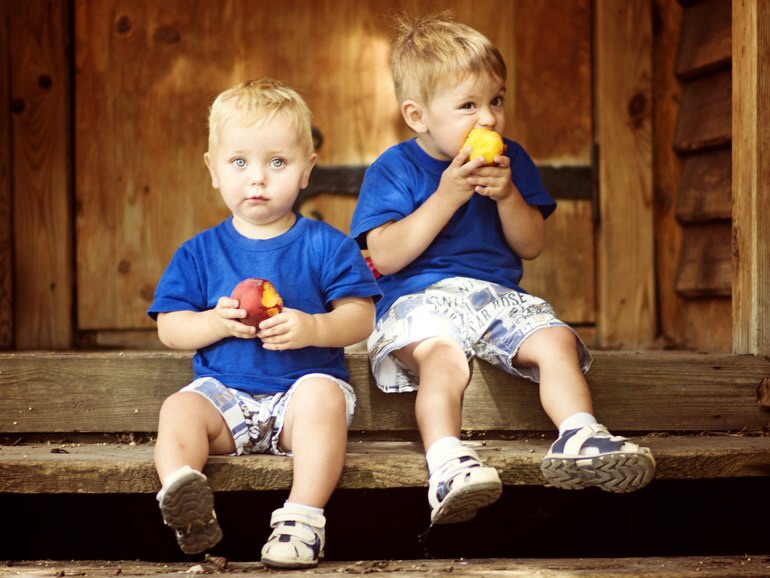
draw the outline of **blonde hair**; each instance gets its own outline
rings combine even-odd
[[[456,22],[448,10],[428,17],[400,15],[395,18],[397,34],[392,44],[391,57],[391,67],[398,101],[413,100],[424,105],[428,104],[438,90],[472,74],[490,74],[505,82],[507,77],[506,65],[501,54],[485,35],[466,25]]]
[[[279,114],[286,115],[292,127],[296,130],[298,139],[309,156],[314,152],[311,123],[312,115],[305,101],[296,91],[277,80],[265,78],[242,82],[229,88],[218,95],[211,106],[209,116],[209,153],[213,155],[218,145],[218,132],[221,126],[230,120],[236,119],[245,126],[250,126],[258,121],[267,122]]]

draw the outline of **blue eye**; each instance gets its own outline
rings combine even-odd
[[[241,158],[237,158],[230,162],[237,168],[243,168],[247,165],[245,159]]]
[[[270,161],[270,166],[274,168],[280,168],[284,166],[285,162],[283,159],[279,158],[274,159]]]

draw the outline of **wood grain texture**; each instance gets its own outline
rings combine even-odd
[[[12,244],[12,216],[13,200],[11,184],[11,147],[12,141],[10,116],[4,112],[0,117],[0,349],[8,349],[13,345],[14,333],[13,289],[14,273],[14,266]],[[0,3],[0,105],[3,111],[11,111],[9,82],[11,64],[10,51],[10,33],[11,3]]]
[[[600,221],[597,242],[597,263],[599,283],[597,327],[601,346],[611,348],[643,348],[648,346],[657,336],[655,287],[652,170],[652,6],[650,0],[637,0],[619,3],[608,0],[601,0],[596,3],[595,115],[597,126],[597,139],[600,149],[599,163]]]
[[[684,229],[684,240],[677,273],[676,291],[682,295],[689,298],[704,297],[730,297],[732,276],[731,231],[730,221],[690,225]]]
[[[32,432],[156,432],[159,408],[165,398],[191,381],[191,354],[174,352],[73,353],[22,353],[0,354],[0,395],[4,401],[0,418],[0,434]],[[757,388],[770,374],[770,360],[762,357],[663,352],[595,352],[593,365],[587,376],[592,392],[597,418],[616,431],[716,431],[759,430],[770,425],[770,415],[757,406]],[[465,394],[462,427],[468,431],[552,431],[554,427],[541,409],[536,383],[513,377],[485,363],[473,361],[471,384]],[[365,352],[348,352],[347,361],[358,402],[351,431],[416,432],[414,393],[385,394],[374,386]]]
[[[694,77],[717,69],[730,67],[732,43],[731,32],[731,3],[724,0],[704,0],[685,6],[682,28],[682,37],[676,63],[676,75],[683,79]]]
[[[14,283],[15,345],[18,349],[65,349],[72,346],[73,275],[72,259],[73,253],[72,230],[73,210],[70,185],[71,161],[70,66],[69,13],[67,3],[41,0],[13,4],[11,15],[10,44],[14,58],[10,78],[13,138],[12,155],[12,173],[15,267]]]
[[[653,50],[653,127],[653,168],[655,247],[655,270],[658,295],[659,341],[662,345],[687,349],[688,334],[682,330],[681,317],[682,300],[674,290],[676,271],[682,236],[681,227],[676,218],[675,210],[678,202],[681,162],[672,147],[676,123],[681,85],[674,73],[674,65],[678,49],[683,9],[680,3],[667,0],[654,0],[654,11],[657,16],[657,28]]]
[[[254,10],[247,0],[137,2],[75,0],[76,77],[75,92],[77,160],[76,172],[77,222],[77,327],[85,331],[133,330],[154,327],[145,312],[153,296],[154,287],[176,248],[188,238],[228,215],[217,191],[212,189],[201,157],[206,148],[206,114],[213,96],[231,84],[247,77],[274,76],[295,87],[307,100],[324,141],[319,151],[319,165],[367,165],[388,147],[411,136],[402,119],[394,95],[388,61],[393,13],[405,8],[430,13],[450,8],[457,19],[477,28],[498,45],[511,70],[506,112],[509,120],[506,134],[528,146],[530,138],[542,163],[586,163],[590,139],[590,28],[587,24],[588,0],[571,0],[557,4],[460,0],[401,1],[393,4],[367,0],[353,2],[289,0],[281,5],[281,18],[266,10]],[[344,224],[353,202],[324,196],[307,209]],[[523,102],[517,105],[519,81],[537,92],[522,94]],[[566,12],[575,16],[572,22],[553,17]],[[534,114],[535,102],[544,112]],[[573,286],[569,294],[583,289]]]
[[[2,446],[0,453],[0,492],[21,494],[52,493],[104,494],[111,493],[155,493],[161,488],[152,461],[152,445],[86,444],[55,444],[29,446]],[[656,480],[685,480],[766,476],[770,475],[770,437],[648,436],[633,440],[652,449],[657,465]],[[338,489],[382,489],[427,487],[427,474],[422,446],[417,442],[383,442],[351,439],[348,444],[346,463],[338,485]],[[214,491],[289,490],[292,480],[292,459],[284,457],[259,454],[244,456],[211,456],[204,470]],[[545,485],[539,465],[553,439],[528,438],[519,440],[468,441],[485,463],[497,469],[504,485]]]
[[[770,234],[770,144],[767,137],[770,129],[770,2],[755,0],[733,0],[734,76],[732,107],[733,153],[732,185],[733,191],[733,278],[732,309],[733,329],[732,350],[737,353],[770,354]]]
[[[717,220],[730,220],[732,213],[732,150],[727,147],[702,152],[682,159],[681,181],[677,201],[676,216],[679,221],[685,223],[692,223]]]
[[[673,148],[680,154],[689,154],[713,147],[724,146],[731,142],[731,125],[732,111],[731,104],[732,70],[728,69],[716,73],[698,77],[683,84],[680,103],[679,114]]]

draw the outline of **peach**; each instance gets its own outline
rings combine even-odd
[[[501,136],[493,130],[478,127],[471,130],[462,147],[462,151],[471,146],[471,151],[469,160],[473,160],[479,157],[483,157],[486,164],[493,164],[496,157],[502,155],[504,151],[504,145]]]
[[[247,317],[239,320],[243,323],[252,326],[257,326],[264,320],[281,312],[283,307],[283,302],[275,287],[270,281],[259,278],[249,278],[239,282],[230,297],[239,301],[239,308],[247,310]]]

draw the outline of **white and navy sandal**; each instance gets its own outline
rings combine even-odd
[[[472,519],[480,508],[492,504],[502,495],[502,483],[496,470],[483,464],[474,450],[465,446],[460,446],[447,453],[444,462],[430,478],[428,499],[431,507],[431,524],[446,524],[464,522]]]
[[[188,554],[198,554],[213,548],[222,538],[222,532],[217,520],[214,508],[214,496],[205,475],[186,466],[177,472],[175,479],[166,487],[162,488],[157,497],[165,525],[174,529],[178,543],[182,551]]]
[[[270,524],[273,531],[262,549],[261,562],[270,567],[279,568],[310,568],[318,565],[319,561],[323,559],[325,540],[325,516],[302,509],[287,506],[274,511],[272,515]]]
[[[654,478],[656,465],[649,448],[639,446],[620,436],[614,436],[602,424],[594,424],[577,429],[567,431],[553,443],[545,457],[541,462],[541,472],[550,485],[563,489],[581,489],[592,487],[615,493],[628,493],[641,489]]]

